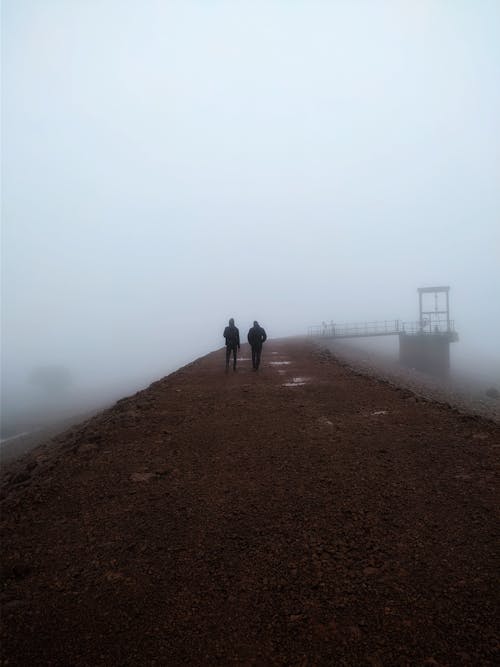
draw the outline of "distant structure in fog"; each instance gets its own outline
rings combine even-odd
[[[72,377],[71,373],[66,367],[57,365],[51,365],[47,366],[42,366],[34,368],[30,373],[29,378],[29,382],[33,385],[38,387],[47,394],[54,395],[61,395],[72,385]]]
[[[398,335],[399,339],[399,359],[402,364],[430,374],[442,376],[448,375],[450,367],[449,344],[458,340],[458,335],[450,318],[449,299],[450,286],[418,287],[419,303],[419,319],[415,322],[404,322],[400,320],[392,320],[338,325],[331,321],[329,326],[324,322],[318,326],[310,326],[308,332],[309,336],[331,339],[339,339]],[[433,304],[429,304],[429,295],[433,295]]]

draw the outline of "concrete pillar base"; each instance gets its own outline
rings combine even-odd
[[[448,336],[441,334],[419,333],[421,334],[399,334],[399,359],[401,364],[432,375],[440,377],[448,377],[450,368],[450,350],[449,352],[450,341]]]

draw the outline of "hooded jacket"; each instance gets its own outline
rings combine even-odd
[[[236,326],[232,325],[233,326],[226,326],[223,335],[226,340],[226,346],[231,348],[236,347],[240,348],[240,341],[239,330]]]

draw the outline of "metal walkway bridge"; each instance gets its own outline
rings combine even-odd
[[[399,361],[406,366],[434,374],[445,376],[449,373],[450,361],[449,345],[459,339],[449,314],[449,287],[445,286],[418,288],[419,302],[419,320],[415,322],[406,322],[399,320],[389,320],[359,323],[336,324],[332,321],[308,327],[309,336],[321,339],[342,339],[387,336],[399,336]],[[434,305],[429,304],[430,295],[434,295]]]
[[[332,339],[355,338],[382,336],[428,334],[441,335],[450,339],[450,341],[456,339],[456,333],[454,329],[454,323],[452,320],[429,322],[425,321],[405,322],[398,320],[387,320],[381,321],[358,323],[337,324],[332,322],[328,324],[325,322],[320,325],[316,325],[308,327],[308,336],[321,337]]]

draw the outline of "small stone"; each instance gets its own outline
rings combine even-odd
[[[13,484],[21,484],[29,480],[30,479],[30,475],[29,471],[24,471],[17,473],[11,480]]]
[[[78,452],[83,453],[87,453],[98,450],[98,448],[96,444],[90,443],[86,443],[81,445],[78,447]]]
[[[130,477],[130,480],[136,482],[145,482],[149,481],[153,478],[155,477],[155,473],[147,472],[135,472],[137,473],[132,473]]]

